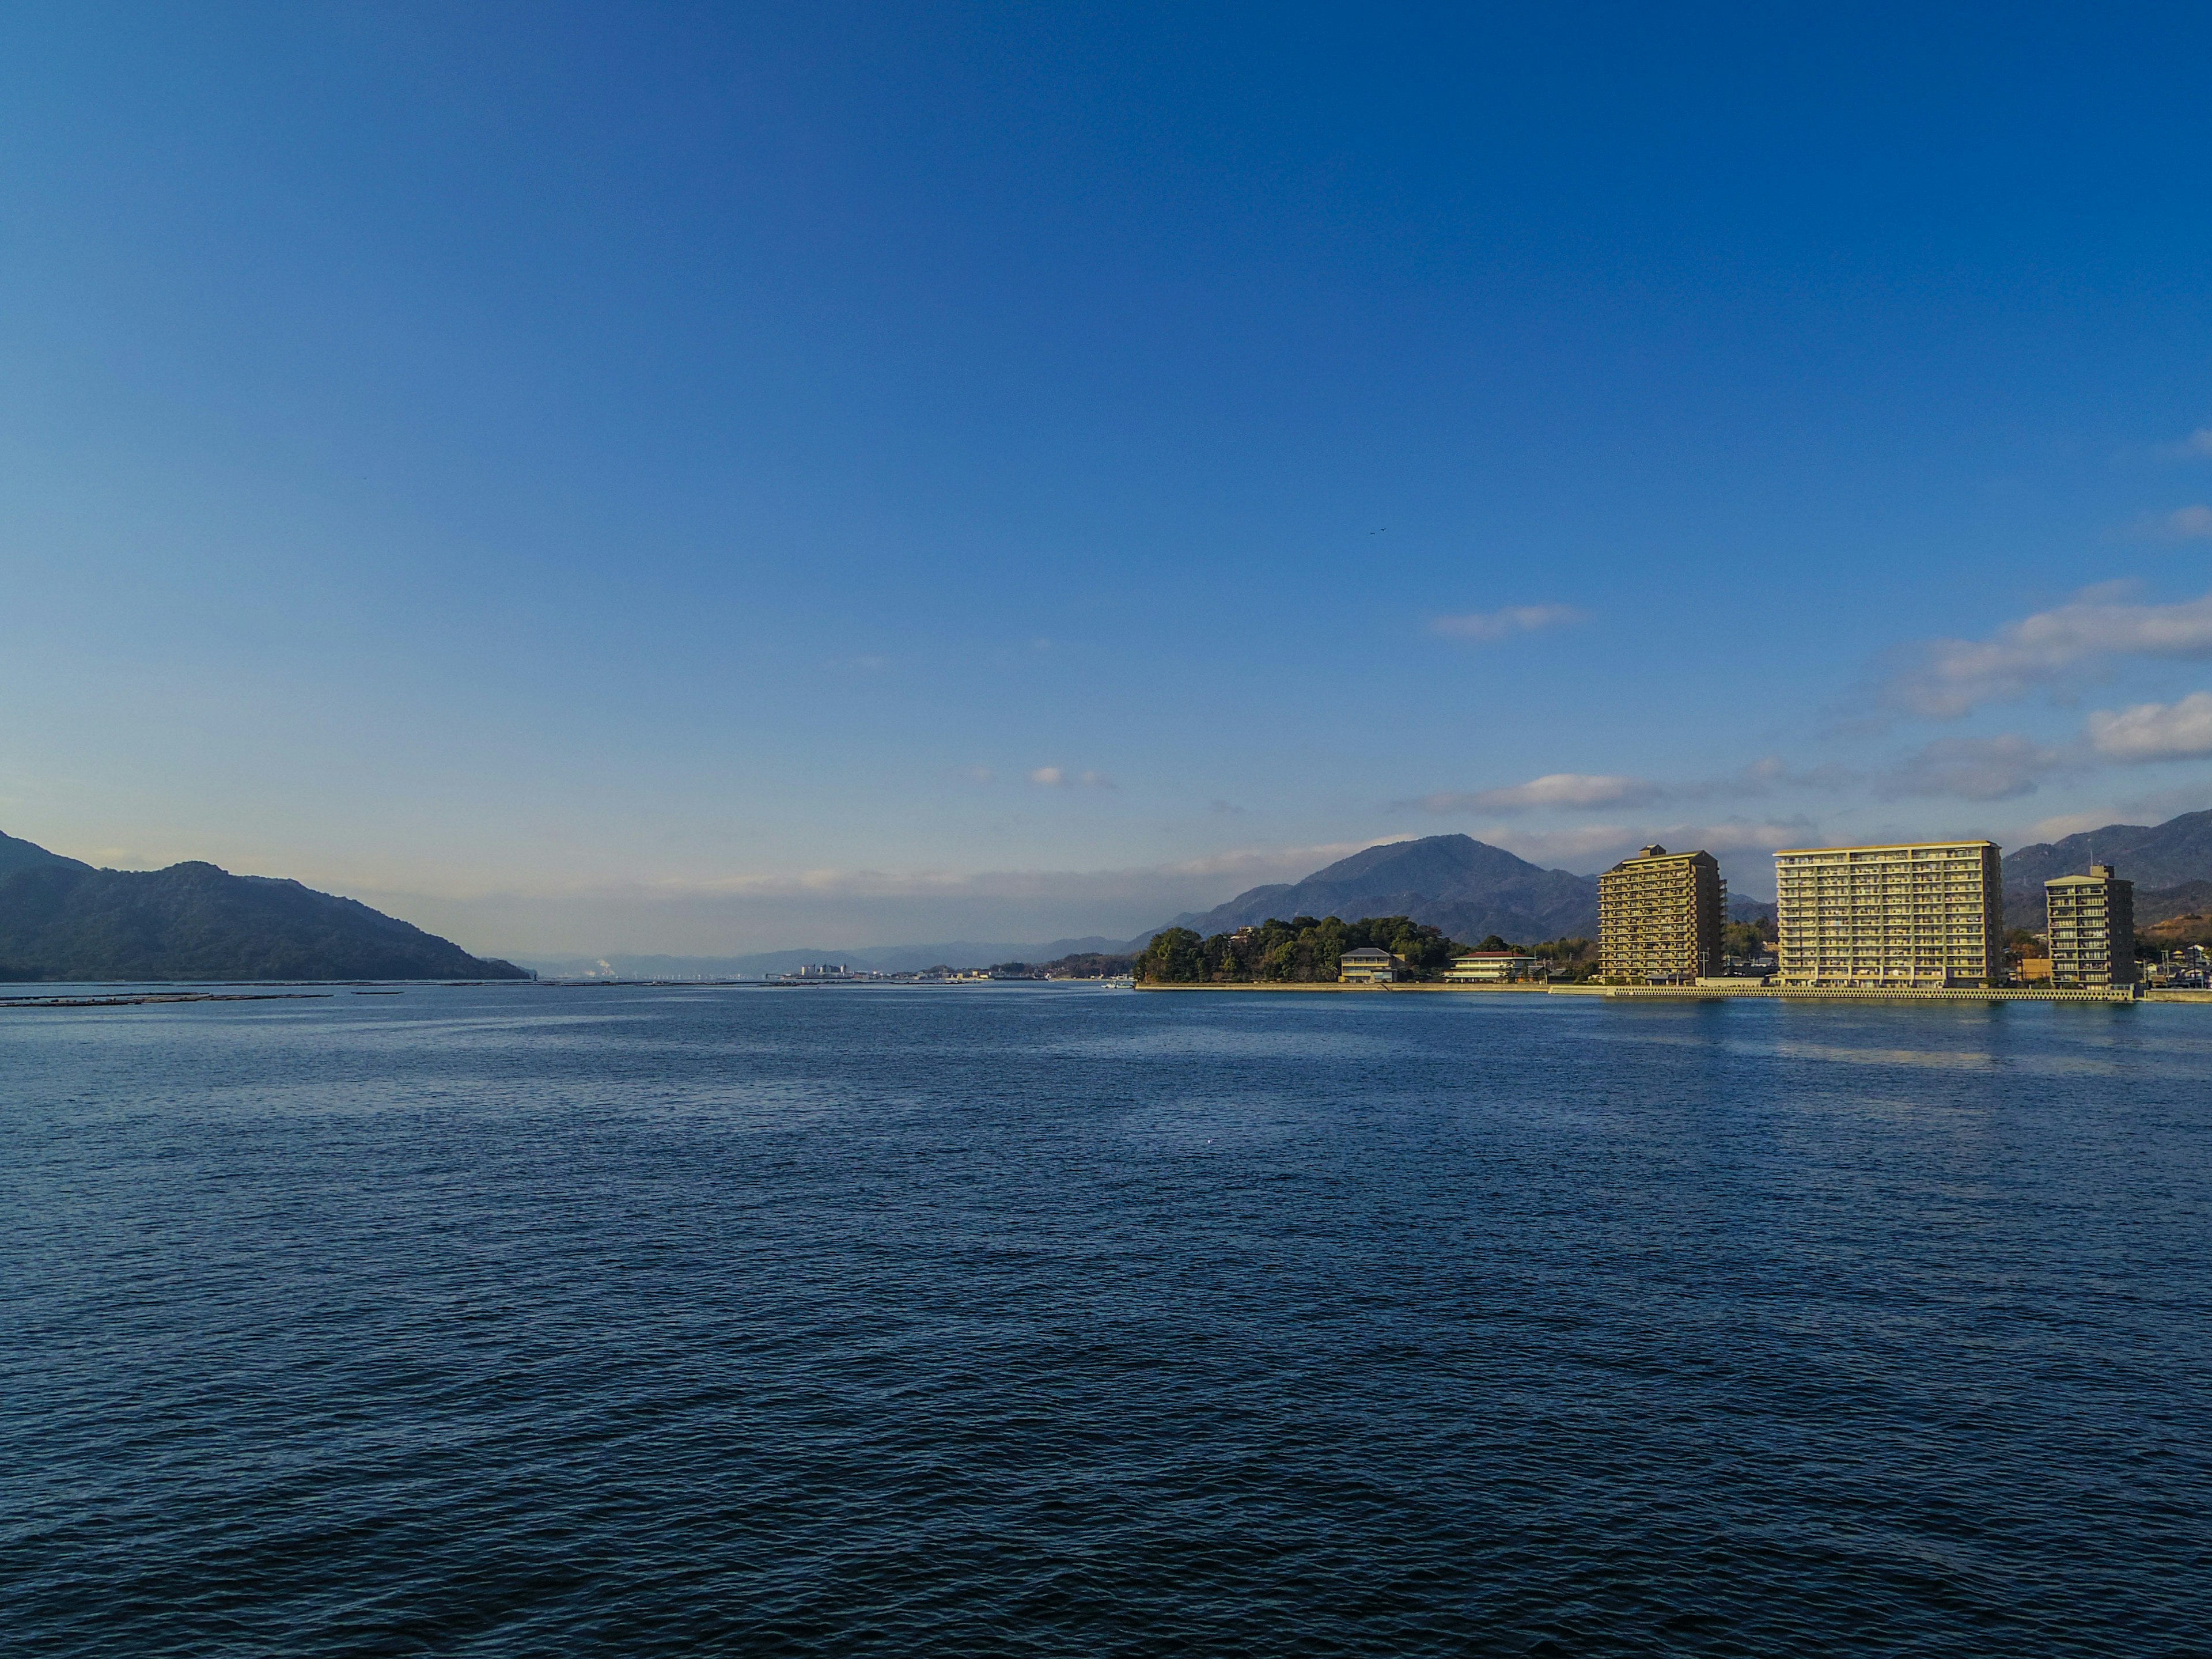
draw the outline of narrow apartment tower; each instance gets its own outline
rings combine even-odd
[[[1601,972],[1606,978],[1656,984],[1689,983],[1721,970],[1727,892],[1715,859],[1706,851],[1673,854],[1654,844],[1599,877]]]
[[[1887,988],[1996,987],[2003,981],[2003,932],[2001,857],[1995,842],[1968,842],[1783,850],[1776,854],[1780,977],[1784,985]]]
[[[2132,882],[2117,878],[2112,866],[2092,863],[2087,874],[2051,879],[2045,884],[2053,985],[2087,987],[2132,984],[2136,980]]]

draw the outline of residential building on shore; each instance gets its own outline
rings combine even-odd
[[[2133,984],[2136,979],[2132,882],[2118,878],[2112,865],[2092,864],[2086,875],[2055,878],[2045,882],[2051,979],[2055,987],[2087,987]]]
[[[1475,951],[1455,958],[1446,968],[1443,976],[1446,981],[1457,983],[1508,982],[1540,978],[1538,958],[1533,955],[1508,951]]]
[[[1996,987],[2004,977],[2002,901],[2000,851],[1993,842],[1972,841],[1782,850],[1776,854],[1779,978],[1786,985],[1887,988]]]
[[[1599,877],[1601,974],[1607,979],[1651,984],[1689,984],[1722,971],[1727,890],[1715,859],[1707,852],[1669,853],[1662,846],[1648,846]]]
[[[1404,963],[1390,951],[1370,947],[1364,947],[1343,952],[1340,959],[1340,982],[1392,982],[1404,976]]]

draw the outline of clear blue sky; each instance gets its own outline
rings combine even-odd
[[[1654,836],[1713,846],[1739,890],[1770,891],[1772,846],[1925,832],[2027,838],[2212,805],[2212,12],[2180,8],[1297,9],[1111,7],[323,6],[15,7],[0,28],[0,829],[124,867],[197,857],[347,891],[491,951],[688,951],[1127,932],[1374,840],[1456,830],[1581,871]]]

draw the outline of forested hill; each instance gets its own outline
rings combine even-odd
[[[0,880],[22,869],[50,867],[58,867],[83,870],[91,866],[52,853],[29,842],[0,833]]]
[[[2036,844],[2006,852],[2002,858],[2007,922],[2011,926],[2040,928],[2045,923],[2044,882],[2057,877],[2085,873],[2092,860],[2114,866],[2118,877],[2135,883],[2138,922],[2152,922],[2192,908],[2191,885],[2212,879],[2212,809],[2184,814],[2155,826],[2113,824],[2071,836],[2054,843]]]
[[[349,899],[315,891],[291,880],[231,875],[210,863],[188,862],[147,873],[98,869],[49,855],[0,872],[0,978],[14,981],[139,981],[527,978],[526,971],[505,961],[479,959],[444,939]],[[11,841],[0,853],[31,844]]]
[[[1297,916],[1407,916],[1462,939],[1478,939],[1492,933],[1516,939],[1547,939],[1571,935],[1596,936],[1597,878],[1540,866],[1464,835],[1453,834],[1370,848],[1293,883],[1254,888],[1207,913],[1182,915],[1169,924],[1209,936],[1278,918]],[[1150,935],[1134,941],[1140,949]]]
[[[2057,842],[2033,845],[2006,852],[2002,858],[2006,885],[2038,885],[2052,878],[2085,873],[2091,860],[2113,865],[2119,877],[2134,881],[2139,889],[2167,887],[2194,880],[2212,879],[2212,809],[2182,815],[2155,826],[2113,824],[2069,836]]]

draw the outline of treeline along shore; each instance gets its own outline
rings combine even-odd
[[[1440,982],[1451,963],[1471,951],[1440,929],[1401,915],[1347,921],[1335,916],[1297,915],[1204,937],[1187,927],[1171,927],[1156,934],[1135,960],[1133,974],[1139,982],[1159,984],[1336,984],[1346,953],[1363,949],[1384,951],[1398,959],[1403,978],[1411,982]],[[1589,939],[1564,939],[1534,946],[1516,947],[1493,935],[1474,948],[1487,951],[1520,951],[1545,963],[1555,978],[1576,981],[1595,973],[1597,948]]]

